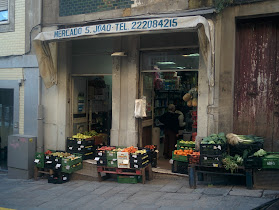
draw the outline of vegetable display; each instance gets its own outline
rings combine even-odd
[[[264,141],[262,137],[260,137],[252,135],[239,135],[231,133],[229,133],[225,136],[227,137],[227,142],[231,145],[245,144],[247,145],[257,143],[263,143],[263,141]]]
[[[259,157],[265,156],[267,153],[265,150],[261,149],[259,150],[253,154],[254,156]]]
[[[212,134],[209,136],[205,138],[204,137],[201,143],[202,144],[225,144],[227,141],[225,134],[225,133],[222,132],[218,134]]]
[[[243,158],[238,155],[235,155],[234,157],[227,155],[222,161],[224,165],[224,167],[226,170],[230,170],[232,174],[235,170],[237,170],[238,166],[241,166],[243,163]]]

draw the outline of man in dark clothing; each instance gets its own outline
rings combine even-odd
[[[178,134],[179,126],[179,119],[178,121],[179,114],[175,113],[175,105],[171,104],[168,107],[168,112],[163,114],[159,119],[160,122],[164,124],[164,132],[165,136],[164,145],[164,157],[169,159],[172,155],[172,151],[175,150],[176,140]]]

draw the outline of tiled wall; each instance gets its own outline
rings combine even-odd
[[[91,13],[118,9],[130,8],[134,1],[128,0],[59,0],[59,15],[62,16],[69,16],[74,15]]]
[[[19,55],[24,54],[25,52],[25,0],[16,0],[15,3],[15,31],[12,32],[0,33],[0,56]]]

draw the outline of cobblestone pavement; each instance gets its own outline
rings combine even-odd
[[[113,210],[122,209],[187,209],[227,209],[239,209],[244,210],[253,208],[273,199],[279,195],[279,191],[265,190],[249,190],[242,186],[205,186],[198,185],[198,189],[189,189],[188,177],[158,177],[144,184],[121,184],[114,181],[109,181],[99,182],[95,181],[73,180],[63,184],[49,184],[45,178],[37,181],[31,180],[8,179],[6,174],[0,172],[0,208],[27,209],[115,209]]]

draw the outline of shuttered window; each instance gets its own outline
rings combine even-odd
[[[8,0],[0,0],[0,11],[3,11],[8,10]]]
[[[6,21],[4,22],[8,21],[8,0],[0,0],[0,23],[4,21]]]

